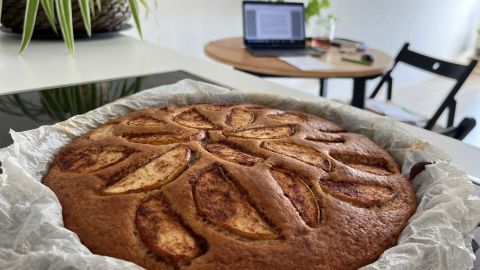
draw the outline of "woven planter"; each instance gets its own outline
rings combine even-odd
[[[95,9],[95,17],[92,13],[92,33],[108,32],[121,30],[124,25],[131,15],[129,6],[127,0],[102,0],[102,5],[101,12]],[[26,4],[26,0],[3,0],[3,9],[1,19],[1,24],[6,28],[16,33],[22,33],[23,29],[23,24]],[[53,35],[54,33],[46,16],[41,5],[39,5],[36,21],[34,35],[39,36],[44,36]],[[80,8],[77,1],[72,0],[73,27],[75,34],[86,35]]]

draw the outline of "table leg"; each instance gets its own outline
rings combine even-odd
[[[351,103],[352,106],[363,109],[365,105],[365,101],[366,83],[366,78],[354,78],[353,93],[353,97]]]
[[[327,93],[327,80],[328,79],[323,78],[319,79],[319,95],[323,97],[326,97]]]

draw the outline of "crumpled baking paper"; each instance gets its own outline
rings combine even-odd
[[[41,182],[57,152],[74,138],[83,134],[105,122],[137,109],[194,103],[255,103],[286,110],[297,110],[321,116],[340,124],[348,130],[366,135],[388,151],[402,166],[402,174],[407,177],[412,166],[418,162],[426,161],[433,162],[412,181],[416,190],[418,209],[400,236],[397,245],[385,251],[376,262],[361,269],[472,269],[474,256],[471,247],[472,231],[480,221],[480,198],[471,196],[474,188],[465,173],[449,163],[447,154],[423,141],[414,138],[401,129],[391,120],[347,106],[327,101],[306,101],[284,96],[231,90],[189,80],[185,80],[176,84],[152,89],[119,100],[87,113],[57,124],[19,133],[11,131],[14,142],[11,146],[0,150],[0,157],[4,173],[0,177],[0,269],[130,269],[141,268],[131,263],[117,259],[93,254],[81,243],[76,235],[63,227],[61,207],[54,193]]]

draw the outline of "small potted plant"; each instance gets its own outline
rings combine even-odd
[[[328,41],[332,41],[335,35],[336,17],[331,14],[324,16],[321,11],[330,7],[330,0],[310,0],[305,10],[306,14],[306,19],[309,27],[308,28],[311,37],[319,40]]]
[[[308,27],[309,36],[314,38],[329,41],[333,41],[335,33],[336,19],[334,15],[330,14],[326,17],[323,17],[321,11],[330,7],[330,0],[309,0],[306,4],[305,11],[305,22],[307,23]],[[284,2],[284,0],[276,0],[276,2]]]
[[[139,17],[139,9],[141,4],[148,10],[147,0],[0,0],[0,21],[4,28],[7,28],[14,32],[22,33],[22,39],[19,52],[22,53],[28,45],[34,33],[41,36],[61,35],[65,42],[68,53],[73,55],[74,51],[74,35],[83,35],[90,36],[94,33],[120,30],[126,21],[130,18],[130,13],[133,17],[138,31],[141,37],[142,33]]]

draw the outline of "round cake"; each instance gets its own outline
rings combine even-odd
[[[395,245],[400,233],[415,210],[415,193],[410,182],[399,173],[399,167],[388,153],[364,136],[347,132],[340,126],[316,116],[294,111],[284,111],[251,104],[195,104],[186,106],[148,109],[134,112],[105,124],[68,144],[57,156],[43,182],[56,193],[62,206],[65,227],[78,235],[82,243],[94,253],[128,260],[148,269],[355,269],[373,262],[387,249]]]

